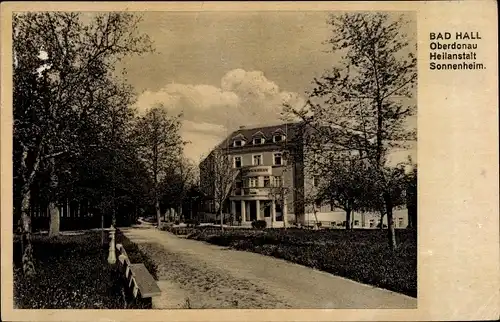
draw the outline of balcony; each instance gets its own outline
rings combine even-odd
[[[262,187],[260,188],[253,187],[249,188],[242,188],[244,195],[250,196],[254,195],[255,196],[268,196],[269,194],[269,189]]]
[[[234,191],[233,196],[268,196],[269,194],[269,188],[263,187],[247,187],[243,188],[236,188]]]

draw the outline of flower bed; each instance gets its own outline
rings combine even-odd
[[[317,230],[287,229],[247,230],[237,229],[221,231],[212,230],[208,233],[200,229],[192,229],[189,233],[189,238],[205,241],[214,244],[276,257],[365,283],[406,294],[413,297],[417,297],[417,246],[415,232],[407,230],[397,230],[397,237],[399,245],[397,250],[393,254],[388,247],[387,230]]]

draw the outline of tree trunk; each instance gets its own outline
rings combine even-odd
[[[283,226],[285,230],[287,227],[286,222],[287,222],[286,218],[285,209],[284,210],[285,202],[287,201],[283,201],[281,205],[281,209],[283,221]]]
[[[49,206],[50,222],[49,233],[49,237],[56,237],[59,235],[60,229],[60,213],[59,209],[55,203],[54,202],[50,202],[48,208]]]
[[[313,229],[319,229],[319,225],[318,227],[319,222],[317,216],[317,212],[316,207],[314,207],[313,212],[315,219],[315,228]]]
[[[407,207],[408,219],[408,228],[415,229],[417,228],[417,213],[416,206],[410,205],[412,206]]]
[[[381,212],[380,225],[379,229],[381,229],[382,231],[383,227],[383,219],[385,215],[385,214],[382,210]]]
[[[348,208],[346,210],[346,230],[350,230],[352,228],[351,225],[351,210],[352,209]]]
[[[32,237],[31,226],[31,219],[29,215],[30,206],[31,198],[31,194],[29,188],[25,188],[22,198],[21,209],[22,231],[22,261],[23,271],[26,276],[33,276],[36,272],[34,264],[33,255],[33,250],[31,241]]]
[[[104,222],[104,215],[105,214],[101,213],[101,244],[103,247],[105,243],[105,239]]]
[[[160,206],[158,198],[155,198],[155,204],[156,214],[157,224],[158,228],[160,228],[161,222],[161,217]]]
[[[271,210],[270,208],[271,216],[271,228],[273,228],[274,223],[274,219],[276,212],[275,207],[275,203],[271,204]],[[274,212],[274,217],[273,215]],[[274,206],[274,210],[273,208]]]
[[[49,237],[55,237],[59,235],[60,227],[60,212],[55,202],[57,193],[58,185],[58,178],[55,169],[55,159],[53,156],[50,160],[50,185],[51,191],[50,195],[52,200],[49,203],[50,224],[49,229]]]
[[[21,171],[23,175],[23,184],[21,190],[20,215],[22,236],[21,241],[22,257],[23,273],[27,276],[35,275],[36,272],[33,257],[33,247],[31,241],[32,234],[31,227],[30,209],[31,205],[31,190],[30,192],[31,185],[38,170],[40,162],[40,157],[39,152],[44,142],[43,137],[38,144],[36,151],[36,156],[35,161],[31,169],[28,170],[26,162],[28,155],[28,148],[23,144],[23,155],[21,161]]]
[[[393,216],[393,208],[392,201],[389,195],[386,194],[385,198],[386,209],[388,221],[388,238],[389,246],[391,250],[395,250],[397,247],[395,231]]]
[[[222,232],[224,230],[223,225],[224,216],[223,215],[223,209],[221,205],[219,212],[220,212],[220,220],[221,228]]]

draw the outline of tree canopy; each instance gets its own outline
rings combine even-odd
[[[131,125],[136,115],[132,107],[135,100],[135,94],[122,78],[116,76],[115,63],[128,55],[141,54],[152,50],[152,44],[147,35],[138,33],[137,26],[141,18],[132,13],[102,13],[85,15],[73,12],[38,12],[34,13],[18,13],[13,16],[13,52],[14,56],[13,95],[14,138],[13,150],[14,174],[14,215],[22,220],[23,240],[23,266],[26,273],[34,273],[30,235],[30,212],[35,202],[40,206],[48,203],[51,209],[51,221],[59,216],[57,205],[64,200],[85,200],[97,211],[103,213],[116,208],[117,203],[138,205],[142,198],[143,186],[148,184],[142,177],[144,166],[136,155],[134,146],[131,142]],[[140,180],[134,182],[130,181],[131,176]]]

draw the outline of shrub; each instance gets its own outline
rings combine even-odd
[[[196,227],[200,225],[200,222],[198,220],[194,219],[190,219],[184,222],[186,223],[188,228],[192,227]]]
[[[252,228],[258,229],[262,229],[266,228],[267,224],[268,223],[264,220],[256,220],[258,221],[253,221],[252,224]]]

